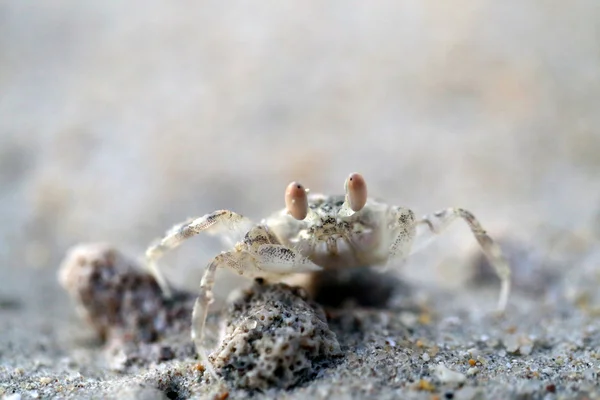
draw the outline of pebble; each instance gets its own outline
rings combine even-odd
[[[120,349],[110,358],[109,367],[109,368],[115,371],[121,371],[126,367],[128,360],[127,354],[121,349]]]
[[[49,384],[52,380],[50,377],[42,377],[39,379],[40,383],[45,385]]]
[[[428,353],[423,353],[422,358],[425,362],[426,362],[430,361],[430,357]]]
[[[519,350],[520,344],[518,338],[514,335],[507,335],[503,340],[504,345],[508,353],[515,353]]]
[[[439,363],[434,369],[436,374],[438,378],[443,383],[462,383],[466,381],[466,376],[459,372],[451,370],[442,363]]]
[[[411,327],[415,326],[418,320],[418,316],[414,314],[409,312],[401,312],[399,316],[401,323],[407,327]]]
[[[468,355],[469,353],[470,358],[476,359],[479,355],[479,350],[476,348],[472,348],[468,350],[467,351]]]
[[[532,353],[533,347],[531,344],[524,344],[526,345],[522,345],[519,350],[522,355],[528,355]]]

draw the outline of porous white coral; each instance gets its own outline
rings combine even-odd
[[[267,285],[258,280],[253,286],[230,304],[228,308],[228,316],[223,331],[221,345],[211,354],[210,358],[218,372],[229,381],[235,381],[235,386],[251,389],[265,390],[270,387],[289,388],[314,376],[335,357],[342,354],[335,334],[329,328],[325,314],[320,306],[308,300],[304,291],[299,288],[293,288],[283,284]]]

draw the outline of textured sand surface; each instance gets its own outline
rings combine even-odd
[[[480,257],[468,229],[460,223],[401,268],[390,270],[404,283],[383,311],[370,307],[342,308],[330,323],[347,358],[314,381],[290,392],[266,392],[264,398],[445,398],[598,398],[599,347],[600,213],[600,8],[595,0],[569,2],[462,0],[453,3],[383,1],[372,4],[345,1],[280,3],[82,2],[62,0],[49,4],[31,1],[3,2],[0,7],[0,395],[10,398],[95,397],[122,392],[133,398],[187,397],[192,386],[208,397],[212,389],[195,382],[188,363],[170,362],[129,374],[114,373],[103,363],[99,342],[75,314],[73,306],[57,282],[56,271],[68,248],[80,242],[109,241],[131,256],[142,255],[147,244],[176,222],[224,207],[257,219],[282,206],[286,183],[297,179],[316,192],[341,192],[347,173],[362,171],[372,194],[394,203],[413,207],[418,215],[453,205],[471,209],[493,236],[503,240],[519,271],[506,320],[491,320],[498,287],[493,277],[472,278]],[[163,259],[166,273],[175,284],[194,291],[205,264],[220,249],[212,238],[197,238]],[[223,272],[217,285],[221,299],[243,282]],[[466,376],[462,389],[447,379],[439,363]],[[387,282],[373,278],[376,292]],[[231,391],[230,398],[242,398],[244,393]]]

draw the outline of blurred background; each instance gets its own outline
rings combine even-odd
[[[371,194],[413,209],[420,215],[453,205],[471,209],[493,236],[522,235],[534,240],[544,226],[574,231],[595,229],[600,204],[600,4],[597,0],[559,1],[493,1],[489,0],[425,1],[237,2],[203,1],[85,2],[58,0],[51,3],[30,1],[1,2],[0,11],[0,297],[63,315],[66,298],[56,281],[56,268],[69,247],[79,242],[108,241],[133,257],[140,257],[148,244],[176,222],[225,207],[258,220],[283,206],[284,186],[297,179],[316,192],[341,193],[346,176],[355,170],[364,174]],[[447,256],[465,260],[459,249],[474,242],[467,228],[458,223],[423,256],[405,266],[403,273],[444,285],[447,279],[438,266]],[[178,284],[194,288],[207,261],[221,249],[213,239],[194,239],[161,261],[166,274]]]

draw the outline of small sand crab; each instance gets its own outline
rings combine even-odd
[[[213,299],[212,291],[217,268],[228,267],[249,278],[263,278],[269,281],[277,281],[295,274],[331,269],[384,265],[391,261],[405,258],[413,252],[414,239],[423,234],[433,237],[438,234],[453,221],[460,218],[466,222],[501,280],[501,287],[498,306],[500,311],[504,311],[510,291],[510,268],[499,247],[487,234],[475,217],[469,212],[460,208],[449,208],[426,216],[418,220],[410,209],[390,205],[367,196],[367,187],[364,179],[359,173],[353,173],[345,180],[345,195],[334,195],[312,194],[299,183],[293,182],[288,185],[285,192],[285,208],[258,223],[232,211],[220,210],[175,226],[160,240],[146,250],[148,266],[167,297],[171,296],[171,290],[155,263],[165,252],[178,246],[185,240],[202,232],[220,236],[233,248],[218,255],[209,262],[200,284],[200,292],[195,304],[192,317],[192,337],[199,355],[206,366],[210,366],[202,348],[203,333],[209,305]]]

